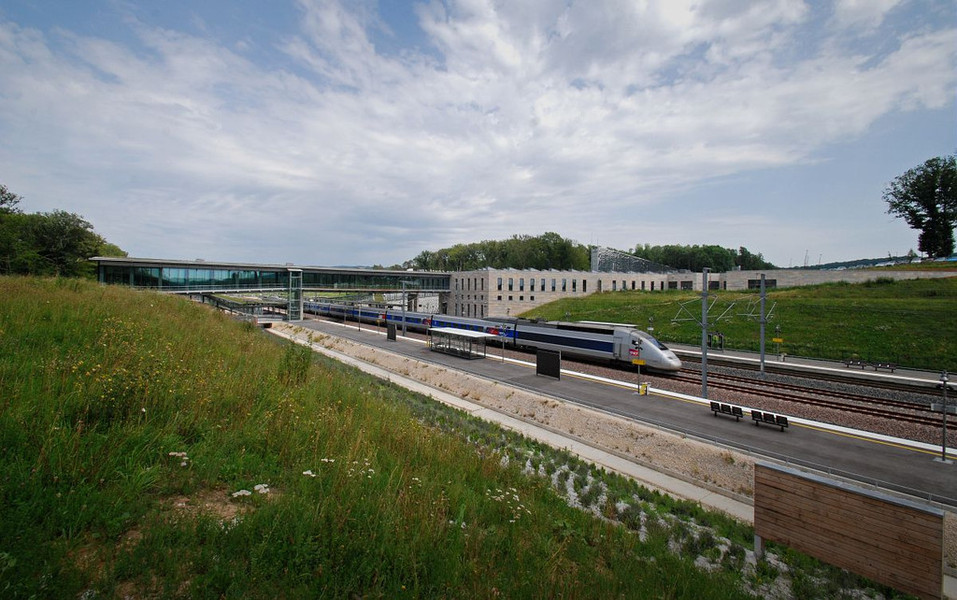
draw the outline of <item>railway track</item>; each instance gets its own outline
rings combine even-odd
[[[932,387],[924,387],[908,383],[901,383],[879,379],[872,379],[867,381],[866,386],[884,390],[902,392],[910,394],[927,396],[933,401],[941,394]],[[727,360],[719,355],[709,354],[708,363],[712,365],[733,368],[738,370],[758,372],[760,370],[758,366],[733,360]],[[816,380],[831,383],[847,383],[847,377],[808,370],[801,372],[800,377],[804,379]],[[795,372],[787,368],[780,368],[773,361],[765,364],[765,372],[788,376],[795,376]],[[700,360],[682,354],[681,359],[685,365],[690,364],[700,367]],[[848,370],[847,373],[858,373],[854,370]]]
[[[928,405],[912,402],[876,398],[847,392],[815,388],[788,383],[768,381],[756,381],[746,377],[717,373],[708,373],[708,386],[732,392],[754,395],[762,395],[778,400],[788,401],[815,407],[854,413],[884,419],[900,421],[931,427],[940,426],[941,419]],[[683,369],[681,373],[674,376],[674,380],[686,383],[700,383],[700,372],[690,369]],[[957,423],[948,422],[948,431],[957,431]]]

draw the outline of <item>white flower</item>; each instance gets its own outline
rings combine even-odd
[[[253,493],[247,490],[243,489],[232,494],[233,497],[248,496],[252,494]]]
[[[256,492],[263,494],[265,494],[269,493],[269,486],[266,484],[257,484],[254,488]]]
[[[303,472],[303,475],[311,477],[316,477],[316,474],[311,471],[313,470],[308,470]]]

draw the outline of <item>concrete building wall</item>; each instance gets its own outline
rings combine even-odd
[[[611,273],[572,271],[504,270],[484,269],[475,271],[452,273],[448,313],[456,316],[477,317],[518,315],[555,300],[567,297],[580,297],[599,292],[634,291],[657,292],[670,289],[701,291],[702,273]],[[737,271],[709,274],[710,289],[736,291],[758,287],[761,274],[765,275],[767,288],[793,287],[833,282],[859,283],[880,278],[889,278],[897,280],[948,277],[956,276],[954,272],[925,271],[873,271],[855,270],[833,271],[807,270],[771,270],[767,271]]]
[[[586,296],[596,292],[628,290],[661,291],[667,288],[668,276],[663,274],[645,273],[605,273],[574,271],[503,270],[487,269],[452,274],[449,312],[456,316],[477,317],[516,315],[561,298]]]
[[[773,287],[796,287],[839,282],[862,283],[880,278],[899,280],[951,277],[957,276],[956,272],[942,271],[872,271],[855,269],[839,271],[805,270],[736,271],[711,275],[708,280],[717,279],[721,284],[720,289],[735,290],[746,290],[756,286],[763,272],[767,281],[774,281]],[[700,291],[701,275],[697,274],[696,288]]]

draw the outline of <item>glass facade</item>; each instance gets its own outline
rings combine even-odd
[[[289,272],[300,270],[283,267],[268,268],[245,265],[229,268],[219,265],[204,266],[193,263],[182,265],[172,261],[167,265],[160,264],[142,265],[135,260],[111,259],[98,262],[99,281],[103,283],[172,291],[247,290],[289,287]],[[449,291],[450,279],[449,274],[429,274],[399,271],[393,272],[327,269],[301,269],[302,289],[342,290],[403,290],[403,283],[408,291]]]

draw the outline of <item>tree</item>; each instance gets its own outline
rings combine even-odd
[[[17,213],[20,211],[16,207],[22,198],[16,194],[9,191],[5,185],[0,184],[0,214],[6,214]]]
[[[94,275],[94,265],[87,260],[95,255],[126,256],[125,251],[107,241],[93,230],[93,226],[79,215],[60,210],[49,213],[24,214],[16,207],[21,198],[0,184],[0,275],[9,274],[73,277]]]
[[[922,165],[909,170],[890,183],[884,190],[883,199],[888,205],[887,213],[903,218],[911,228],[920,230],[917,249],[931,257],[946,257],[954,252],[954,229],[957,225],[957,156],[930,158]]]

